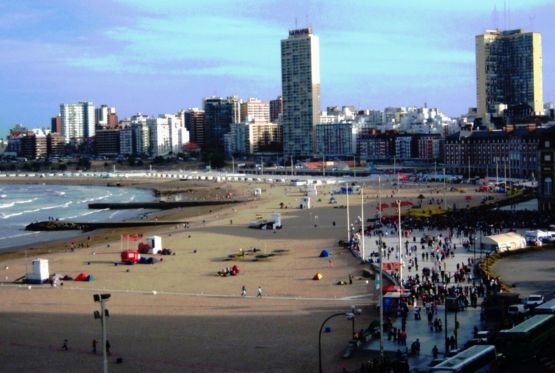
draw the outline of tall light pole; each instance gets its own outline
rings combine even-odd
[[[398,228],[399,246],[399,250],[400,270],[400,283],[401,289],[403,286],[403,269],[402,242],[402,238],[401,217],[401,201],[397,199],[398,211]]]
[[[444,210],[447,211],[446,194],[446,170],[447,169],[443,168],[443,194],[444,206]]]
[[[366,257],[365,254],[365,229],[364,208],[364,197],[363,188],[361,185],[361,230],[362,250],[361,252],[362,262],[365,262]]]
[[[382,177],[378,176],[378,199],[379,207],[378,214],[380,225],[380,230],[378,243],[379,245],[380,271],[379,280],[379,291],[380,313],[380,355],[382,364],[384,360],[384,349],[383,330],[384,332],[383,323],[384,319],[383,318],[383,262],[382,236],[381,229],[381,178]]]
[[[348,244],[350,243],[351,239],[350,217],[349,206],[349,187],[348,182],[346,185],[345,183],[346,197],[346,201],[347,223],[347,234],[348,234],[347,238],[348,240]]]
[[[94,311],[94,315],[95,319],[100,319],[102,328],[102,340],[103,362],[103,373],[108,373],[108,363],[107,358],[106,343],[107,339],[106,336],[107,332],[106,331],[107,323],[106,318],[109,317],[109,311],[105,308],[105,304],[111,296],[111,294],[94,294],[93,298],[95,302],[99,302],[101,310],[100,311]]]
[[[354,326],[354,319],[356,314],[355,311],[360,314],[359,310],[355,310],[353,307],[352,311],[354,312],[345,312],[337,313],[333,314],[325,319],[321,325],[319,331],[318,346],[319,368],[319,373],[323,373],[322,361],[321,342],[322,332],[325,325],[329,320],[335,317],[341,316],[345,316],[348,320],[352,320]]]

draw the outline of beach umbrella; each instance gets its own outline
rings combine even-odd
[[[401,207],[413,206],[412,205],[414,204],[412,202],[408,201],[401,201]]]
[[[468,195],[466,197],[465,195],[465,200],[468,201],[470,201],[472,198],[472,196]]]
[[[389,205],[388,204],[384,202],[385,203],[378,204],[377,207],[378,210],[381,210],[389,208]]]

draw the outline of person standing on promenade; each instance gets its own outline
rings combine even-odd
[[[93,339],[92,344],[92,353],[95,354],[97,353],[97,340],[95,339]]]
[[[64,351],[68,351],[68,339],[64,339],[63,343],[62,348]]]
[[[241,291],[241,296],[245,297],[247,294],[246,288],[243,284]]]
[[[263,292],[261,287],[259,286],[257,290],[257,294],[256,296],[260,298],[262,298],[262,292]]]

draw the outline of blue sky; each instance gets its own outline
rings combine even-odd
[[[17,122],[32,127],[48,127],[50,118],[58,112],[60,103],[87,100],[116,107],[120,118],[138,112],[154,115],[200,105],[202,98],[209,95],[272,98],[280,95],[280,39],[287,37],[287,29],[310,24],[320,38],[321,60],[321,106],[351,104],[361,107],[378,109],[388,106],[428,105],[438,107],[451,116],[459,115],[475,104],[474,36],[489,28],[520,28],[541,32],[543,40],[544,101],[555,101],[555,28],[552,24],[555,14],[554,0],[381,0],[276,1],[268,0],[222,0],[200,1],[172,0],[101,0],[87,1],[59,0],[0,1],[0,137]]]

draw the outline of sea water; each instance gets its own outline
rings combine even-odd
[[[118,187],[65,185],[25,184],[0,184],[0,250],[24,245],[35,244],[63,238],[75,237],[82,232],[76,231],[32,232],[24,230],[25,226],[35,221],[42,221],[53,219],[81,222],[120,221],[132,218],[153,211],[144,209],[129,210],[89,209],[87,204],[100,202],[107,203],[142,202],[153,201],[154,197],[152,191],[145,189]]]

